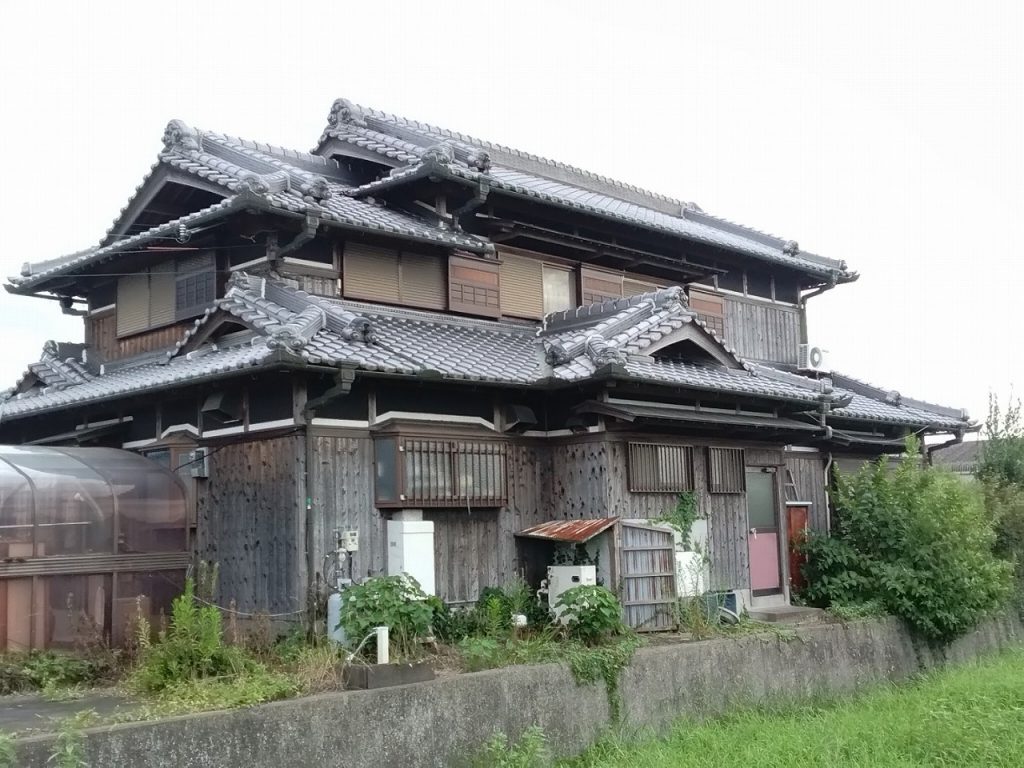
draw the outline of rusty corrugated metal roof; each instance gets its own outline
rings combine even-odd
[[[617,517],[604,518],[549,521],[526,529],[516,534],[517,536],[564,542],[583,543],[612,527],[620,519]]]

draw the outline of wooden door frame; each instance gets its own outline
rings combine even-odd
[[[786,549],[788,538],[788,524],[782,511],[784,507],[783,500],[783,489],[779,479],[780,473],[785,468],[784,464],[745,464],[744,472],[753,470],[770,473],[773,479],[774,510],[777,530],[777,549],[776,554],[779,566],[780,585],[779,589],[756,594],[752,584],[752,571],[749,560],[749,539],[750,531],[749,506],[749,499],[745,493],[746,509],[746,525],[749,590],[751,599],[769,598],[781,595],[787,604],[790,602],[789,577]]]

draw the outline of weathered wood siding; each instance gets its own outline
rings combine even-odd
[[[548,498],[548,520],[604,517],[612,514],[611,479],[613,465],[612,448],[608,440],[601,438],[584,438],[576,442],[560,443],[552,446],[551,457],[552,474],[551,492]]]
[[[336,548],[335,531],[339,529],[359,531],[359,551],[353,554],[352,574],[357,579],[383,574],[385,569],[386,528],[384,518],[374,505],[374,479],[372,438],[312,432],[310,438],[309,496],[312,522],[309,533],[310,564],[323,580],[326,556]]]
[[[199,481],[197,549],[200,558],[220,564],[216,598],[223,606],[233,599],[239,611],[278,614],[296,613],[294,618],[299,621],[306,606],[305,513],[303,502],[305,469],[304,439],[300,434],[270,439],[245,441],[211,448],[209,479]]]
[[[495,509],[469,510],[464,509],[424,510],[424,519],[434,521],[435,581],[437,595],[447,602],[476,602],[483,587],[503,585],[514,576],[512,572],[502,572],[499,563],[502,558],[499,550],[508,546],[507,536],[500,536],[499,518],[503,513]]]
[[[725,297],[725,335],[727,343],[735,348],[740,356],[753,359],[791,364],[797,364],[800,340],[800,310],[791,306],[751,300],[729,295]]]
[[[811,502],[809,526],[812,530],[827,532],[828,518],[826,488],[826,480],[823,457],[816,453],[787,453],[786,458],[786,467],[792,475],[797,492],[798,500]]]
[[[108,346],[105,350],[100,349],[106,356],[107,361],[130,357],[139,354],[167,349],[171,347],[182,338],[185,332],[192,327],[194,321],[187,321],[122,338],[117,338],[107,342]]]
[[[191,322],[179,323],[121,338],[117,336],[117,319],[115,310],[108,313],[85,318],[85,342],[93,347],[108,361],[116,360],[144,353],[168,348],[181,339],[185,331],[192,326]]]

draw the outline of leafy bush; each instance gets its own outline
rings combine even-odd
[[[521,664],[538,664],[564,660],[568,644],[557,642],[550,633],[542,633],[532,637],[497,639],[489,637],[468,637],[459,643],[458,648],[467,671],[477,671]]]
[[[389,626],[391,640],[399,654],[412,655],[417,651],[417,640],[428,637],[434,613],[426,595],[416,580],[408,575],[400,575],[375,577],[348,588],[344,593],[340,624],[352,645],[357,646],[379,626]],[[371,638],[365,647],[369,648],[376,640]]]
[[[879,601],[871,601],[862,603],[846,604],[837,603],[833,604],[828,608],[828,612],[841,621],[854,621],[863,619],[876,618],[881,617],[885,615],[885,609]]]
[[[4,733],[0,733],[0,768],[16,768],[16,752],[14,746],[12,737],[8,734]]]
[[[837,475],[837,526],[832,536],[810,533],[802,547],[808,558],[803,571],[808,584],[803,597],[818,606],[876,603],[886,612],[903,618],[914,631],[931,641],[945,641],[966,631],[1004,602],[1011,589],[1011,565],[993,555],[995,536],[991,519],[986,515],[979,492],[947,472],[918,464],[918,442],[908,439],[907,455],[895,470],[888,471],[883,460],[866,466],[854,475]]]
[[[432,611],[431,624],[435,638],[446,644],[455,644],[476,632],[476,623],[472,611],[458,609],[454,609],[436,596],[431,596],[426,600]]]
[[[183,681],[237,674],[256,669],[257,665],[241,649],[227,645],[223,639],[221,610],[211,605],[202,605],[196,600],[193,581],[187,578],[183,594],[173,601],[171,621],[168,629],[160,633],[157,642],[142,647],[140,663],[133,676],[133,684],[145,691],[156,692]]]
[[[107,657],[83,657],[46,651],[33,651],[26,654],[13,654],[0,657],[0,695],[29,690],[44,690],[48,691],[77,686],[90,686],[113,675],[111,659]]]
[[[624,627],[621,620],[622,609],[616,596],[605,587],[583,585],[569,589],[561,594],[556,603],[556,607],[562,609],[569,635],[588,643],[596,643],[622,631]]]
[[[511,743],[504,733],[496,733],[488,740],[472,763],[473,768],[542,768],[550,763],[551,758],[543,732],[538,726],[532,726],[525,731],[518,743]]]
[[[982,485],[987,510],[994,520],[996,531],[996,551],[1002,556],[1015,561],[1018,590],[1024,593],[1024,423],[1020,400],[1011,398],[1004,412],[995,396],[990,396],[988,416],[985,427],[985,440],[976,474]]]

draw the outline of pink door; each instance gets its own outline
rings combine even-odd
[[[748,535],[748,545],[752,591],[754,596],[782,592],[778,518],[776,506],[775,474],[756,468],[746,468],[746,488],[749,530]]]

